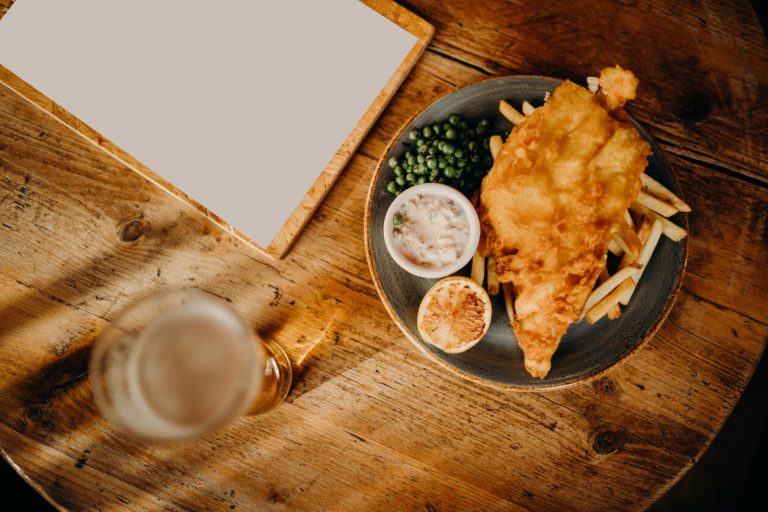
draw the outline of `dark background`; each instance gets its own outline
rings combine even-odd
[[[768,359],[764,354],[744,394],[712,444],[696,464],[664,497],[651,507],[650,512],[684,512],[689,511],[706,512],[768,510],[768,498],[764,489],[768,483]],[[3,502],[16,504],[21,510],[40,511],[51,511],[56,510],[19,476],[11,466],[3,460],[0,464],[0,480],[5,495]],[[764,32],[768,33],[768,2],[764,0],[751,0],[752,5],[762,25]]]

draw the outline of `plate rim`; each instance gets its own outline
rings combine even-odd
[[[367,264],[378,296],[389,316],[406,338],[428,359],[435,362],[455,376],[483,386],[503,391],[513,391],[531,393],[553,391],[591,382],[618,368],[647,344],[655,335],[668,316],[680,293],[688,262],[690,233],[687,213],[682,213],[682,226],[688,234],[683,240],[683,252],[680,270],[676,277],[676,283],[666,302],[663,310],[645,336],[630,350],[617,360],[606,367],[572,380],[552,385],[528,386],[505,383],[481,377],[450,364],[429,351],[420,340],[416,339],[399,318],[385,293],[373,260],[371,229],[372,206],[376,183],[385,166],[386,157],[405,131],[418,116],[441,100],[466,88],[485,83],[502,80],[535,78],[540,79],[565,81],[567,79],[540,75],[505,75],[486,78],[458,87],[451,89],[416,111],[403,122],[390,139],[377,162],[368,187],[364,216],[364,244]],[[668,170],[677,191],[681,191],[677,176],[661,148],[654,144],[659,157]],[[653,142],[653,137],[627,112],[629,119],[638,131]]]

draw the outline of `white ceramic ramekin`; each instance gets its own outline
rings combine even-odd
[[[453,274],[465,266],[471,259],[478,246],[480,235],[480,223],[476,210],[470,202],[461,192],[447,185],[434,183],[425,183],[408,188],[396,197],[389,207],[386,214],[383,227],[383,234],[386,247],[390,255],[399,266],[408,272],[417,276],[427,278],[441,278]],[[447,265],[439,268],[427,268],[416,264],[409,260],[400,252],[394,238],[394,229],[393,218],[397,211],[410,199],[419,194],[427,194],[438,195],[450,199],[462,209],[468,221],[469,227],[469,236],[459,258]]]

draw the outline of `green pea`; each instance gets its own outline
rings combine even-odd
[[[470,161],[475,164],[479,163],[481,160],[480,156],[476,154],[472,154],[470,158]]]
[[[428,170],[427,166],[424,164],[419,164],[414,171],[416,174],[421,175],[425,174],[429,171]]]
[[[447,166],[443,171],[444,176],[449,178],[453,178],[455,175],[455,169],[451,166]]]
[[[426,160],[425,156],[423,154],[419,154],[416,159],[418,164],[424,163]]]
[[[439,152],[438,148],[433,146],[429,148],[428,153],[430,155],[437,155]]]
[[[445,159],[442,158],[438,160],[438,169],[444,169],[447,165],[447,163]]]
[[[386,187],[389,192],[393,194],[397,191],[398,187],[396,182],[394,181],[395,180],[388,182]]]
[[[429,148],[425,145],[420,145],[422,146],[418,146],[417,149],[418,156],[421,156],[427,152]]]
[[[470,151],[476,151],[478,148],[477,143],[473,141],[469,141],[467,145],[467,149]]]
[[[464,156],[464,154],[462,150],[460,149],[456,149],[454,152],[454,156],[458,159],[462,159]]]
[[[414,165],[416,162],[416,157],[412,154],[407,157],[407,161],[408,165]]]
[[[489,123],[488,119],[484,118],[482,118],[479,122],[478,124],[486,127],[490,124]]]
[[[445,122],[443,123],[442,124],[442,129],[446,131],[450,129],[451,129],[452,125],[450,123],[446,122]]]
[[[396,157],[391,157],[388,162],[388,163],[391,168],[396,168],[394,167],[398,166],[399,161],[398,160]]]
[[[433,124],[431,128],[435,135],[440,135],[442,131],[442,130],[439,124]]]
[[[429,175],[430,181],[434,181],[438,178],[439,174],[439,170],[435,169],[436,170],[432,170]]]
[[[454,147],[452,144],[448,143],[447,143],[443,146],[442,150],[444,154],[449,155],[453,153],[455,148]]]
[[[461,160],[457,160],[455,165],[456,165],[457,168],[462,169],[467,167],[467,163],[466,160],[460,159]]]
[[[406,153],[404,155],[405,158],[407,159],[415,155],[410,151],[406,151]]]
[[[414,184],[416,180],[416,175],[413,173],[408,173],[405,177],[406,181],[411,184]]]
[[[427,177],[422,175],[417,180],[417,184],[422,184],[426,182],[427,181]]]
[[[468,124],[466,122],[462,121],[458,123],[458,128],[463,131],[467,129],[468,128]]]
[[[402,224],[403,220],[402,216],[399,214],[395,214],[393,217],[393,224],[397,226]]]
[[[452,128],[447,130],[445,135],[446,139],[451,140],[455,140],[458,136],[458,132],[454,129]]]
[[[416,138],[416,143],[417,147],[419,147],[425,145],[427,141],[426,140],[422,138],[418,138],[417,140]]]
[[[459,124],[460,120],[460,119],[457,115],[453,114],[451,115],[450,115],[448,119],[449,123],[455,126]]]
[[[405,173],[404,172],[402,168],[403,167],[397,166],[394,168],[394,172],[396,176],[401,176]]]
[[[436,169],[438,164],[437,160],[433,158],[428,160],[427,161],[427,167],[431,170]]]
[[[419,132],[416,130],[412,130],[408,135],[410,140],[415,141],[419,136]]]
[[[432,128],[428,126],[423,128],[422,133],[425,138],[431,138],[434,134],[432,129],[430,129]]]
[[[479,124],[475,130],[475,131],[478,136],[482,136],[486,131],[487,130],[486,126],[480,125]]]
[[[397,176],[395,179],[396,184],[400,186],[404,186],[406,181],[404,176]]]

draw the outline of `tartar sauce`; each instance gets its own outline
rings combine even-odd
[[[404,203],[394,215],[394,233],[395,244],[402,255],[415,264],[427,268],[441,268],[460,258],[469,238],[469,222],[463,210],[450,199],[436,194],[418,194]]]

